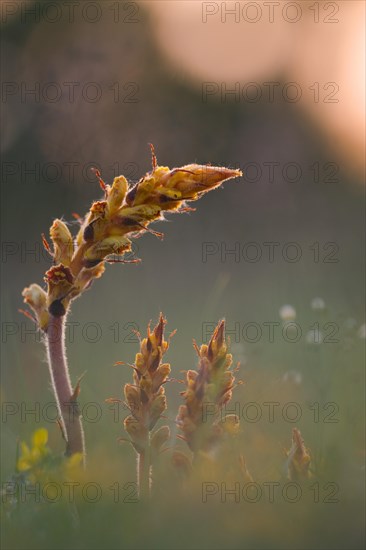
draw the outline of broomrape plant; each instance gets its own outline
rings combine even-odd
[[[152,434],[152,430],[167,408],[164,386],[171,371],[170,364],[161,362],[170,344],[164,338],[164,327],[166,322],[161,313],[159,321],[153,330],[148,327],[147,337],[140,341],[140,351],[136,354],[135,363],[131,365],[134,370],[133,378],[135,384],[126,384],[124,388],[125,401],[131,413],[124,421],[124,427],[129,436],[129,441],[136,451],[138,458],[137,478],[140,497],[145,497],[150,494],[151,486],[151,475],[152,461],[161,450],[170,437],[170,430],[168,426],[162,426]],[[112,398],[106,401],[113,402],[120,400]]]
[[[232,360],[225,334],[225,320],[218,323],[208,344],[202,344],[200,348],[194,341],[194,346],[198,356],[198,370],[188,370],[186,374],[185,389],[181,394],[185,403],[179,407],[176,422],[181,433],[178,437],[186,442],[193,456],[192,462],[183,452],[175,450],[172,456],[172,464],[187,477],[200,460],[205,458],[214,459],[226,436],[231,436],[239,433],[240,423],[238,416],[234,414],[224,414],[224,408],[231,401],[235,380],[234,372],[240,367],[231,370]],[[127,383],[124,387],[125,402],[131,414],[124,419],[124,428],[137,455],[137,482],[140,498],[145,499],[151,497],[153,463],[159,454],[165,450],[164,446],[170,438],[170,428],[165,425],[153,431],[157,423],[168,410],[164,386],[169,380],[171,369],[169,364],[163,362],[163,358],[169,347],[169,343],[164,338],[164,329],[166,321],[161,313],[159,320],[153,330],[148,326],[146,338],[140,340],[140,350],[136,355],[134,364],[129,365],[133,370],[133,384]],[[310,478],[309,469],[311,458],[299,430],[294,428],[292,434],[292,445],[290,450],[285,451],[286,459],[285,465],[286,475],[291,481],[304,481]],[[252,483],[253,479],[247,468],[245,457],[239,453],[238,460],[239,470],[244,481]],[[120,398],[108,398],[107,402],[114,403],[121,402]],[[118,361],[116,365],[125,363]],[[238,381],[236,386],[244,382]]]
[[[151,230],[150,223],[164,219],[164,211],[181,213],[193,211],[187,203],[220,186],[223,181],[240,176],[241,171],[207,165],[192,164],[172,169],[158,165],[152,145],[152,169],[134,185],[130,186],[124,176],[116,177],[111,186],[104,183],[99,172],[95,171],[104,195],[102,199],[94,202],[84,218],[78,217],[80,228],[74,240],[65,221],[56,218],[50,229],[51,247],[43,235],[43,243],[53,260],[53,265],[45,274],[46,289],[34,283],[23,290],[24,302],[29,305],[34,314],[22,311],[34,320],[44,336],[52,386],[58,410],[61,432],[66,442],[66,468],[71,468],[82,461],[85,465],[85,447],[82,423],[77,401],[80,391],[80,379],[72,386],[67,362],[65,344],[65,323],[72,301],[89,288],[95,279],[100,278],[104,272],[106,263],[124,263],[141,261],[125,259],[126,254],[131,251],[131,238],[137,238],[148,231],[161,238],[164,234]],[[198,356],[198,368],[186,371],[185,389],[181,394],[185,402],[179,408],[176,420],[180,438],[187,444],[192,454],[192,461],[177,449],[172,456],[173,464],[189,473],[201,458],[214,458],[226,435],[236,434],[239,430],[239,418],[233,414],[223,415],[223,408],[231,401],[235,380],[232,358],[225,335],[225,321],[221,320],[218,324],[208,344],[194,345]],[[168,410],[164,386],[169,379],[171,367],[162,360],[170,345],[164,336],[166,321],[161,313],[155,328],[148,327],[146,338],[140,338],[140,348],[133,365],[133,382],[124,386],[124,398],[130,413],[124,421],[124,427],[137,456],[137,477],[140,497],[147,498],[151,494],[152,468],[158,455],[166,449],[165,445],[170,438],[170,428],[165,425],[156,429],[156,425]],[[54,459],[47,445],[48,431],[41,429],[34,433],[31,448],[22,442],[20,456],[17,462],[17,472],[26,473],[31,481],[48,464],[54,464]],[[301,481],[310,478],[310,456],[298,429],[293,429],[292,448],[286,452],[286,470],[288,479]],[[239,466],[243,479],[252,480],[243,455],[239,454]],[[109,402],[120,401],[110,397]]]
[[[230,368],[232,364],[232,356],[229,352],[225,336],[225,323],[223,319],[216,327],[208,345],[202,344],[200,348],[194,343],[199,360],[197,371],[189,370],[186,375],[186,390],[182,392],[185,404],[180,406],[176,421],[182,433],[181,439],[185,439],[196,460],[201,453],[209,453],[216,448],[225,433],[237,433],[239,429],[239,417],[233,414],[221,416],[222,408],[231,401],[235,378]]]
[[[34,316],[24,312],[33,318],[44,335],[52,386],[59,413],[59,424],[66,443],[66,455],[81,453],[85,460],[84,434],[77,399],[80,392],[80,378],[74,389],[71,383],[65,349],[65,323],[71,302],[89,288],[95,279],[101,277],[105,269],[105,263],[128,262],[124,257],[131,249],[131,238],[138,237],[148,230],[159,237],[164,236],[148,227],[152,222],[164,219],[165,210],[180,213],[194,210],[185,203],[198,199],[207,192],[220,186],[223,181],[243,175],[240,171],[206,165],[191,164],[172,169],[158,164],[152,145],[152,170],[131,187],[124,176],[116,177],[110,187],[102,179],[100,173],[95,171],[105,196],[101,200],[95,201],[84,218],[80,219],[80,230],[74,240],[68,227],[64,221],[56,218],[50,229],[51,247],[43,235],[43,241],[53,260],[53,265],[45,274],[46,290],[37,284],[33,284],[23,290],[24,301],[33,309]],[[147,342],[162,348],[162,320],[157,331],[149,335]],[[154,395],[144,391],[141,397]],[[163,402],[163,396],[160,392],[158,401]],[[161,384],[150,391],[159,391]],[[146,354],[155,351],[146,349]],[[132,399],[132,388],[128,397]],[[151,360],[146,356],[143,360]]]
[[[151,475],[152,463],[170,437],[170,430],[168,426],[162,426],[152,434],[152,430],[167,408],[164,385],[168,380],[171,369],[169,364],[161,362],[169,346],[168,342],[164,340],[164,327],[166,322],[161,313],[159,320],[153,331],[148,326],[147,337],[140,341],[140,351],[136,356],[134,365],[130,365],[133,369],[134,384],[126,384],[124,388],[125,401],[131,413],[124,421],[124,426],[138,457],[138,483],[140,496],[145,497],[151,494]],[[225,433],[236,433],[239,428],[239,418],[235,415],[227,415],[222,419],[218,418],[218,412],[230,401],[235,378],[229,369],[232,363],[232,357],[229,353],[225,337],[225,322],[221,321],[216,328],[208,345],[202,345],[200,349],[194,344],[199,357],[199,371],[187,371],[187,389],[182,393],[186,403],[180,407],[177,419],[178,426],[184,434],[180,437],[186,441],[196,457],[202,452],[207,453],[218,446]],[[206,408],[213,404],[215,408],[214,419],[206,420]],[[174,459],[175,463],[189,461],[181,453],[175,452]],[[117,398],[110,398],[108,402],[119,402]]]
[[[292,437],[292,446],[286,453],[287,459],[286,463],[287,471],[287,477],[292,481],[303,481],[311,478],[310,465],[311,461],[311,457],[302,437],[300,432],[297,428],[293,428]]]

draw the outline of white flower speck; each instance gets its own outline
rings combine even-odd
[[[302,381],[302,375],[300,372],[293,370],[288,370],[283,376],[283,381],[286,382],[290,382],[296,384],[296,385],[300,385]]]
[[[313,298],[311,302],[311,308],[314,310],[324,310],[325,308],[325,302],[322,298],[318,297],[314,298]]]
[[[296,311],[294,307],[290,305],[284,305],[279,309],[279,314],[282,320],[286,321],[293,320],[296,318]]]
[[[324,339],[322,332],[318,329],[311,329],[306,335],[306,339],[307,343],[312,344],[319,344],[323,342],[323,337]]]

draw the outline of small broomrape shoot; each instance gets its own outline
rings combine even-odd
[[[192,210],[185,203],[198,199],[207,192],[220,186],[223,181],[240,176],[241,171],[207,165],[191,164],[172,169],[158,165],[152,145],[152,170],[131,187],[124,176],[115,177],[111,186],[103,181],[99,172],[95,171],[104,194],[102,200],[95,201],[81,223],[79,232],[74,240],[67,225],[60,219],[55,220],[50,230],[52,248],[43,236],[44,246],[53,258],[53,266],[45,273],[46,291],[34,283],[23,291],[24,301],[32,308],[35,322],[45,335],[51,379],[60,417],[60,425],[67,444],[67,454],[78,452],[85,453],[83,431],[76,399],[80,391],[79,383],[72,389],[65,353],[65,320],[71,301],[87,290],[95,279],[100,278],[105,269],[105,262],[128,262],[124,257],[131,249],[131,237],[137,237],[147,230],[162,238],[162,234],[148,228],[151,222],[163,220],[164,211],[185,212]]]
[[[292,481],[303,481],[310,478],[311,474],[309,469],[311,460],[311,457],[308,450],[305,446],[304,441],[299,430],[297,428],[293,428],[292,435],[292,445],[289,451],[286,452],[287,458],[286,464],[287,468],[287,476]]]
[[[180,406],[176,421],[183,434],[181,438],[185,440],[196,458],[202,453],[206,454],[214,450],[226,433],[233,434],[237,433],[239,429],[239,420],[237,416],[232,414],[226,416],[221,414],[223,408],[231,399],[235,378],[230,369],[232,362],[232,355],[228,353],[228,348],[225,337],[225,321],[223,320],[217,325],[208,345],[203,344],[200,348],[194,343],[199,359],[198,371],[188,370],[186,377],[187,388],[182,394],[186,404]]]
[[[168,426],[162,426],[152,434],[152,430],[167,408],[164,386],[171,371],[169,363],[162,363],[162,359],[170,344],[164,340],[164,327],[166,322],[161,313],[159,321],[153,330],[148,327],[147,336],[140,343],[140,350],[136,355],[134,366],[134,384],[125,384],[124,389],[125,400],[131,413],[124,421],[124,426],[138,457],[138,482],[140,497],[145,498],[150,495],[151,485],[151,471],[153,459],[161,450],[170,437],[170,431]]]

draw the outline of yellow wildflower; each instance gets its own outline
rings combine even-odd
[[[17,462],[17,471],[24,472],[30,470],[39,465],[43,461],[45,457],[49,456],[50,452],[49,448],[47,447],[48,437],[48,432],[45,428],[41,428],[34,432],[32,439],[32,445],[30,449],[24,441],[20,443],[21,453]]]

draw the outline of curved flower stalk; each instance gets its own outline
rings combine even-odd
[[[309,451],[306,447],[300,431],[296,428],[293,428],[292,435],[292,445],[290,450],[286,451],[287,458],[286,465],[288,479],[292,481],[303,481],[308,479],[311,477],[310,468],[311,457]]]
[[[140,341],[140,350],[136,355],[133,374],[134,384],[125,384],[124,389],[125,400],[131,413],[124,421],[124,427],[137,454],[138,460],[138,484],[140,497],[145,498],[150,495],[151,487],[151,472],[153,459],[161,450],[170,437],[170,431],[168,426],[163,426],[154,432],[152,430],[167,408],[164,386],[171,371],[169,364],[161,362],[170,344],[164,340],[164,327],[166,322],[161,313],[159,320],[153,331],[148,326],[147,337]],[[116,401],[113,397],[110,401]]]
[[[164,211],[184,212],[190,210],[186,205],[186,201],[195,201],[207,192],[217,187],[224,181],[241,175],[240,171],[217,167],[194,164],[172,169],[158,165],[154,151],[152,146],[152,170],[148,173],[134,186],[130,187],[124,176],[116,177],[111,186],[104,183],[98,171],[96,173],[104,193],[102,200],[94,202],[84,219],[80,220],[80,229],[75,240],[66,224],[61,220],[55,220],[50,230],[50,236],[53,246],[52,250],[44,237],[45,246],[53,258],[53,266],[45,273],[46,291],[36,284],[31,285],[23,291],[24,300],[33,310],[36,322],[45,335],[52,384],[59,410],[60,422],[67,445],[67,454],[78,452],[85,453],[83,431],[77,404],[77,398],[80,390],[79,382],[74,390],[71,383],[66,358],[64,338],[65,320],[71,301],[87,290],[95,279],[101,277],[105,269],[105,262],[126,262],[125,256],[131,249],[131,237],[138,237],[144,232],[149,231],[162,236],[148,227],[151,222],[163,219]]]
[[[188,370],[186,377],[186,389],[182,394],[186,404],[180,406],[176,421],[183,434],[181,438],[185,440],[193,453],[195,460],[201,454],[207,454],[215,450],[226,433],[237,433],[239,429],[239,418],[233,414],[225,415],[223,409],[231,399],[235,378],[230,368],[232,364],[232,356],[229,352],[225,336],[225,321],[223,320],[217,325],[208,345],[203,344],[200,348],[194,343],[199,359],[198,371]]]

